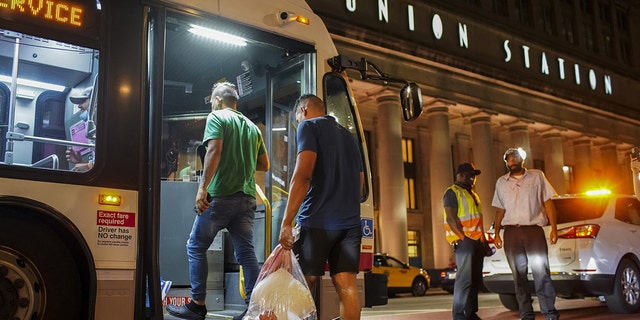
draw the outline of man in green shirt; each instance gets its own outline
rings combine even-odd
[[[233,242],[236,258],[243,268],[245,282],[246,302],[249,302],[253,288],[260,271],[253,244],[253,228],[256,205],[256,189],[254,175],[256,171],[268,171],[269,161],[262,135],[258,127],[237,110],[238,95],[234,84],[225,82],[214,85],[212,96],[212,111],[208,116],[204,133],[203,143],[207,148],[204,158],[202,178],[195,201],[197,215],[187,245],[187,251],[189,259],[192,301],[183,307],[167,306],[167,311],[174,316],[185,319],[204,320],[207,311],[205,303],[208,268],[206,252],[218,232],[224,228],[228,230]]]

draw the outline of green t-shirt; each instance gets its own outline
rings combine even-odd
[[[261,132],[254,123],[236,110],[228,109],[212,111],[208,116],[204,133],[203,142],[205,147],[210,139],[221,139],[223,143],[220,161],[217,169],[207,188],[208,193],[212,196],[221,196],[230,195],[240,191],[248,195],[256,196],[255,180],[254,176],[256,169],[258,155],[266,153],[266,149]]]

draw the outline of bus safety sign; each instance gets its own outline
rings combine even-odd
[[[132,245],[133,237],[135,233],[135,213],[131,212],[124,212],[97,210],[97,245],[107,246],[128,247]]]

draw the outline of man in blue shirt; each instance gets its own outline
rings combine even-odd
[[[326,115],[325,106],[322,100],[314,95],[307,94],[300,97],[295,104],[296,119],[300,124],[297,131],[298,154],[289,192],[289,197],[281,227],[279,242],[284,249],[293,249],[298,256],[299,262],[309,287],[313,291],[318,280],[324,273],[327,260],[332,279],[340,300],[340,320],[360,319],[360,304],[357,291],[356,278],[359,268],[359,262],[361,238],[360,203],[364,180],[362,161],[359,147],[352,134],[336,122],[335,118]],[[291,224],[298,213],[297,223],[300,227],[300,239],[294,243]]]

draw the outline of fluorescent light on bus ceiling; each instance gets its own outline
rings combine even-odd
[[[246,39],[233,35],[212,29],[194,25],[191,25],[191,27],[188,31],[194,34],[206,37],[207,38],[235,45],[242,46],[246,46]]]
[[[18,78],[18,84],[20,85],[27,86],[35,88],[39,88],[43,89],[56,91],[60,92],[64,91],[66,87],[64,86],[58,85],[42,82],[37,81]],[[8,76],[2,75],[0,75],[0,81],[10,83],[12,82],[12,78]]]

